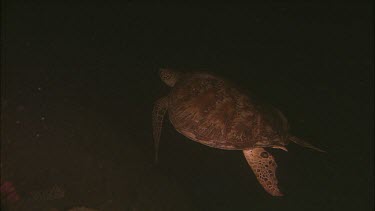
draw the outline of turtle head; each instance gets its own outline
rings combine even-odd
[[[168,86],[173,87],[180,77],[181,73],[172,69],[166,68],[160,68],[159,71],[159,75],[162,81],[168,85]]]

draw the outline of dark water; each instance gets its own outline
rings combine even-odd
[[[24,198],[30,190],[47,189],[55,184],[64,188],[66,197],[46,202],[40,201],[23,206],[35,211],[45,207],[53,207],[63,210],[80,205],[103,210],[347,210],[373,210],[373,26],[371,5],[359,2],[314,4],[265,2],[261,4],[237,5],[156,5],[137,4],[131,0],[122,4],[86,3],[39,3],[4,1],[2,16],[2,36],[3,40],[1,85],[2,123],[2,168],[1,177],[12,182]],[[286,196],[279,198],[271,197],[261,188],[240,152],[217,150],[192,142],[176,132],[167,120],[164,126],[161,141],[159,166],[153,165],[151,114],[153,102],[168,93],[168,88],[157,78],[158,67],[206,68],[235,82],[281,109],[289,119],[294,134],[308,139],[329,153],[323,154],[290,144],[288,153],[272,149],[278,163],[278,175],[281,188]]]

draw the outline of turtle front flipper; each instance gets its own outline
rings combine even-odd
[[[276,177],[276,171],[277,165],[274,159],[274,157],[263,148],[254,148],[247,150],[243,150],[244,155],[247,161],[257,178],[257,179],[266,191],[273,196],[283,196],[278,187],[278,181]]]
[[[162,126],[164,117],[168,107],[168,101],[167,97],[163,97],[156,101],[154,105],[152,115],[153,129],[153,133],[155,152],[155,163],[159,162],[158,161],[158,155],[159,145],[161,133]]]

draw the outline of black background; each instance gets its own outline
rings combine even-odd
[[[167,180],[162,184],[150,178],[144,188],[155,187],[159,192],[148,195],[137,194],[137,199],[128,200],[119,195],[119,201],[142,204],[149,203],[153,210],[371,210],[373,199],[373,36],[372,4],[363,2],[305,2],[265,1],[261,3],[237,4],[143,4],[130,1],[111,3],[88,1],[72,2],[2,1],[2,71],[1,80],[3,125],[2,134],[2,155],[9,156],[32,144],[31,137],[38,133],[37,147],[51,140],[45,136],[58,137],[65,143],[63,136],[75,135],[71,141],[100,159],[118,163],[118,172],[127,171],[132,166],[138,169],[148,168],[147,175],[162,175]],[[164,124],[160,149],[160,162],[158,166],[153,165],[151,114],[153,102],[168,93],[169,88],[157,77],[158,67],[193,68],[206,68],[224,76],[257,94],[283,111],[289,119],[294,134],[309,139],[317,146],[327,150],[327,154],[318,153],[290,144],[288,153],[272,150],[278,162],[278,174],[281,187],[286,196],[277,199],[266,194],[258,183],[240,152],[215,150],[191,141],[176,132],[168,121]],[[166,197],[165,203],[174,203],[167,193],[169,183],[176,183],[186,200],[167,208],[144,198]],[[144,161],[138,163],[136,158],[124,164],[120,159],[127,156],[125,148],[134,149]],[[92,133],[115,134],[116,138],[98,138],[83,141],[79,138]],[[83,124],[69,124],[69,115],[82,119]],[[93,121],[100,125],[95,132],[89,126]],[[74,163],[74,157],[65,157],[65,163]],[[15,122],[20,120],[26,126],[19,128]],[[14,165],[8,168],[16,172],[20,167]],[[27,183],[32,184],[33,180],[23,176]],[[42,116],[46,122],[39,123]],[[59,128],[66,123],[66,129]],[[33,159],[34,153],[26,159]],[[109,175],[110,171],[101,174]],[[131,193],[125,197],[133,197]]]

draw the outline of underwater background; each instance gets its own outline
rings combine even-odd
[[[90,1],[4,1],[2,7],[1,102],[1,179],[11,181],[21,198],[19,210],[65,210],[79,205],[106,211],[129,210],[288,210],[373,210],[373,80],[374,74],[373,51],[373,5],[369,2],[354,1],[342,2],[298,2],[261,1],[244,4],[168,4],[161,2],[151,4],[124,1],[120,4]],[[289,119],[292,133],[307,140],[329,153],[320,153],[292,144],[288,145],[289,153],[270,148],[278,164],[277,173],[281,190],[285,193],[285,197],[273,197],[267,194],[259,184],[240,151],[226,151],[210,148],[189,140],[175,131],[169,120],[165,121],[162,133],[158,165],[154,165],[151,113],[154,101],[168,94],[169,88],[158,77],[159,67],[191,69],[207,69],[232,81],[279,108]],[[29,192],[48,189],[58,187],[65,193],[60,198],[47,193],[34,199]]]

